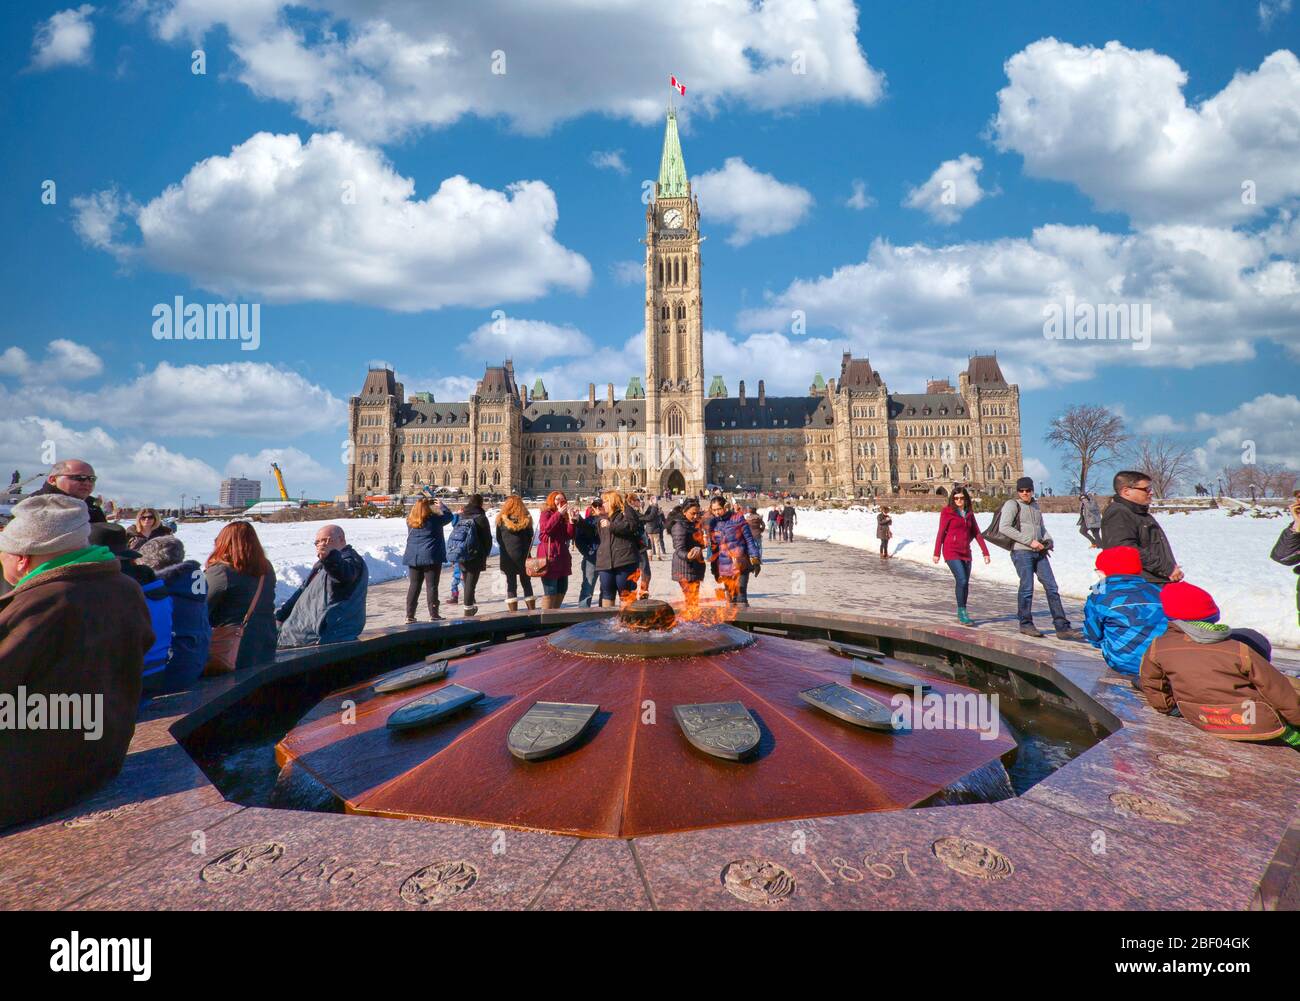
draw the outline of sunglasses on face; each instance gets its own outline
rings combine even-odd
[[[1153,491],[1150,485],[1146,486],[1133,486],[1129,488],[1129,489],[1149,494]]]
[[[60,474],[66,478],[75,482],[82,483],[93,483],[97,481],[97,477],[94,475],[84,475]]]

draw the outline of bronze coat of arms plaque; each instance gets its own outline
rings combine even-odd
[[[399,691],[444,678],[447,673],[448,667],[446,659],[419,665],[413,668],[404,668],[384,675],[375,682],[373,686],[375,693],[384,694]]]
[[[675,706],[673,712],[684,735],[693,746],[713,756],[729,760],[741,760],[753,752],[761,740],[761,730],[742,702],[730,702],[691,704]]]
[[[451,684],[404,705],[388,718],[387,725],[390,729],[402,730],[432,724],[484,698],[483,692],[455,684]]]
[[[866,660],[856,659],[852,669],[853,677],[908,691],[917,687],[921,689],[922,694],[928,693],[931,688],[930,684],[905,674]]]
[[[836,683],[832,683],[800,691],[799,696],[805,702],[833,716],[862,727],[881,730],[894,731],[893,714],[889,707],[865,694]]]
[[[440,661],[448,661],[473,654],[485,648],[490,645],[490,641],[484,640],[474,642],[428,655],[424,660],[429,663],[434,663]]]
[[[559,754],[575,743],[599,709],[599,705],[549,702],[536,702],[512,727],[507,737],[508,748],[515,757],[527,761],[537,760]]]

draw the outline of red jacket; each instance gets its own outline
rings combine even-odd
[[[972,536],[986,557],[989,553],[973,513],[958,514],[952,506],[946,506],[941,510],[940,523],[935,542],[934,556],[942,555],[945,560],[961,560],[968,561],[972,560],[971,542]]]
[[[574,525],[567,516],[556,511],[542,510],[539,521],[537,555],[549,559],[543,576],[544,580],[570,576],[572,572],[572,564],[569,543],[574,539]]]

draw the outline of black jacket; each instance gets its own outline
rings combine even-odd
[[[696,533],[703,533],[695,524],[689,521],[678,506],[668,516],[667,527],[673,546],[673,552],[671,576],[675,581],[700,581],[704,579],[707,564],[702,560],[692,561],[687,559],[687,552],[701,545]]]
[[[1295,531],[1293,526],[1289,525],[1284,528],[1271,552],[1271,559],[1283,565],[1292,567],[1297,575],[1300,575],[1300,534]],[[1297,611],[1300,615],[1300,579],[1297,579]]]
[[[531,518],[525,528],[517,530],[506,527],[499,519],[496,525],[495,535],[499,549],[500,568],[502,573],[507,574],[521,575],[525,573],[525,560],[529,557],[534,535],[534,528]]]
[[[657,533],[662,532],[665,528],[665,520],[663,512],[658,503],[652,503],[647,506],[642,515],[642,519],[643,523],[649,531]]]
[[[602,518],[597,528],[599,543],[596,559],[596,569],[601,570],[614,570],[637,565],[640,559],[642,527],[639,516],[625,508],[615,516]]]
[[[460,512],[459,521],[472,520],[477,537],[481,555],[475,560],[461,563],[462,570],[481,572],[485,570],[492,547],[492,528],[482,508],[474,507],[468,505]]]
[[[93,496],[83,499],[88,509],[90,523],[106,523],[108,519],[96,500]],[[52,494],[64,496],[72,496],[47,481],[41,488],[33,492],[32,496]]]
[[[1149,511],[1148,506],[1135,504],[1116,495],[1103,513],[1101,531],[1103,548],[1126,546],[1137,548],[1140,553],[1143,578],[1158,585],[1168,584],[1177,563],[1165,533]]]

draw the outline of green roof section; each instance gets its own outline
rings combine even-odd
[[[414,402],[431,404],[435,402],[434,396],[432,392],[422,391],[414,393],[413,396]]]
[[[658,180],[655,198],[688,197],[688,181],[678,131],[675,109],[670,107],[667,112],[666,126]]]
[[[633,375],[630,379],[625,396],[626,399],[645,399],[645,393],[641,383],[640,377]]]
[[[540,377],[536,379],[531,395],[532,399],[548,400],[548,395],[543,382]]]
[[[722,375],[713,375],[708,394],[709,398],[726,398],[727,392]]]
[[[810,394],[813,395],[824,393],[827,387],[822,373],[817,372],[810,388]]]

